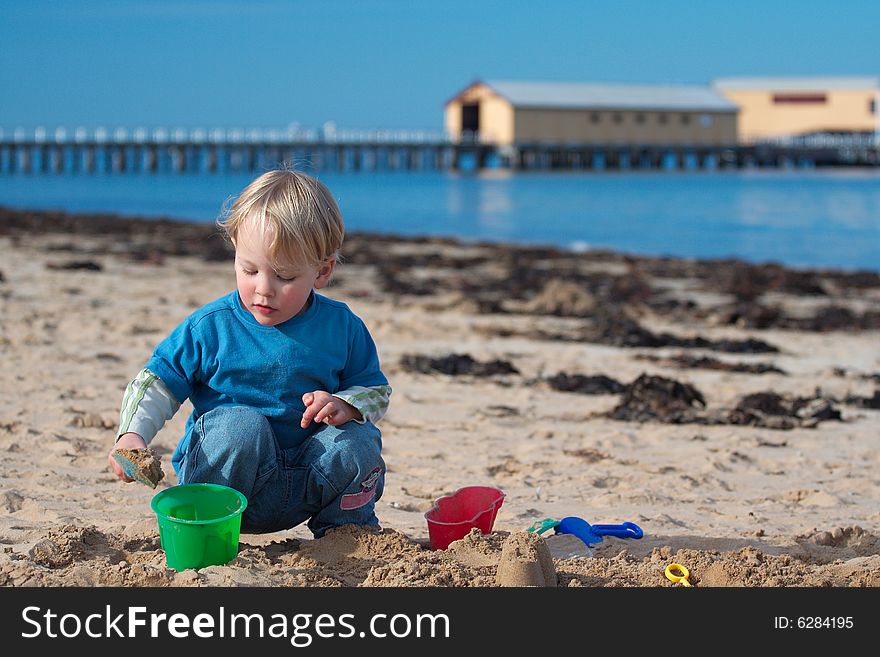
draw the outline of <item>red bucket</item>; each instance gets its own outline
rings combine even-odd
[[[472,528],[477,528],[484,534],[490,533],[498,510],[502,505],[505,496],[504,492],[496,488],[480,486],[470,486],[458,489],[455,493],[441,497],[435,501],[433,507],[424,515],[427,521],[431,548],[436,549],[446,549],[451,542],[462,538],[468,534]]]

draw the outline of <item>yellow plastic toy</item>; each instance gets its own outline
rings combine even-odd
[[[665,570],[665,575],[670,581],[681,584],[686,587],[692,587],[692,585],[689,581],[689,571],[685,566],[675,563],[670,563]]]

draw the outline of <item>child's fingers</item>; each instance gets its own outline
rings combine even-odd
[[[302,417],[301,424],[301,428],[307,428],[310,422],[333,424],[332,418],[338,414],[340,409],[334,401],[330,401],[325,403],[325,399],[330,396],[319,392],[318,396],[314,393],[307,393],[302,397],[306,407]]]
[[[316,411],[312,406],[314,399],[314,394],[310,392],[311,393],[306,393],[301,397],[306,408],[301,419],[301,427],[306,428],[311,421]]]
[[[124,474],[121,468],[118,464],[113,457],[113,453],[117,450],[113,449],[108,455],[108,462],[112,470],[116,476],[121,478]]]
[[[337,411],[335,403],[331,402],[323,407],[315,416],[315,421],[320,423],[321,422],[327,422],[329,425],[333,416]]]
[[[329,403],[323,407],[316,413],[314,418],[315,422],[324,422],[327,417],[332,414],[332,410]]]

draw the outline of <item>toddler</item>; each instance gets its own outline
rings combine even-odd
[[[324,184],[300,172],[280,170],[265,173],[248,185],[218,223],[235,248],[236,290],[195,311],[156,347],[149,361],[124,392],[117,439],[108,461],[118,477],[131,482],[112,458],[115,448],[144,448],[187,398],[194,407],[171,459],[180,484],[215,483],[236,488],[249,500],[242,518],[243,533],[274,532],[306,522],[316,538],[329,528],[345,524],[378,525],[374,504],[382,495],[385,467],[381,454],[381,435],[375,424],[387,411],[391,389],[381,369],[374,341],[363,322],[344,304],[315,293],[330,282],[345,233],[340,210]]]

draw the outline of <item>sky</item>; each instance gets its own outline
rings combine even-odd
[[[46,127],[286,127],[292,124],[316,128],[331,120],[340,128],[442,130],[444,103],[475,79],[709,84],[713,78],[736,76],[880,76],[880,52],[875,31],[880,22],[880,2],[856,0],[742,1],[438,0],[250,0],[136,0],[0,0],[0,129]]]

